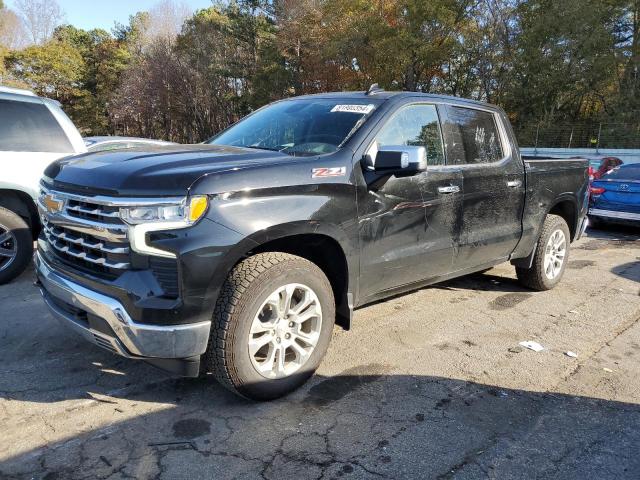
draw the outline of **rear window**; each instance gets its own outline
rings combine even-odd
[[[447,124],[450,134],[450,141],[448,147],[448,164],[479,164],[496,162],[503,158],[503,150],[499,133],[494,114],[490,112],[462,107],[447,106],[448,119]]]
[[[601,178],[604,180],[609,180],[640,181],[640,165],[627,165],[625,166],[617,167],[603,175]]]
[[[36,152],[73,153],[73,149],[66,135],[47,107],[41,103],[21,102],[9,100],[0,100],[0,151]]]

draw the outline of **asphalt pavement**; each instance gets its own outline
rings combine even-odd
[[[236,397],[209,379],[173,379],[149,365],[113,356],[62,328],[47,312],[33,283],[32,269],[10,285],[0,286],[0,478],[226,479],[499,478],[639,478],[640,463],[640,230],[610,228],[592,231],[573,247],[564,280],[556,289],[539,294],[518,286],[512,266],[504,264],[489,271],[436,285],[355,311],[354,327],[349,333],[336,328],[330,350],[316,376],[303,388],[282,400],[254,404]],[[538,353],[518,345],[530,339],[545,348]]]

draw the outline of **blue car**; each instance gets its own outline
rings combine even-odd
[[[591,192],[589,214],[589,218],[592,224],[603,222],[619,223],[640,226],[640,164],[627,164],[616,168],[605,174],[600,179],[594,180],[591,186]]]

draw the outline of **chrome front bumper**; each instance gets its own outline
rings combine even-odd
[[[182,359],[202,355],[207,347],[211,325],[210,321],[192,324],[164,326],[140,324],[133,321],[122,305],[117,300],[86,288],[66,278],[54,271],[38,252],[35,259],[37,275],[44,300],[55,317],[93,343],[112,352],[125,357],[137,359]],[[84,316],[92,315],[105,321],[113,332],[113,336],[91,327],[85,318],[72,312],[84,312]]]

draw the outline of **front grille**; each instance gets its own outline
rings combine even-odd
[[[173,259],[138,255],[131,251],[127,233],[129,228],[120,217],[120,207],[105,199],[99,200],[67,193],[43,191],[40,203],[44,236],[53,253],[65,264],[80,271],[109,280],[113,280],[129,270],[138,269],[150,269],[163,289],[165,297],[175,298],[179,296],[177,261]],[[55,198],[49,199],[54,207],[60,205],[59,212],[51,213],[44,204],[49,193]]]
[[[80,219],[87,219],[93,221],[103,222],[109,224],[122,224],[120,217],[119,208],[115,206],[110,206],[88,203],[90,202],[74,199],[69,199],[66,206],[66,212],[72,217]]]
[[[83,267],[94,266],[102,267],[113,274],[112,270],[126,270],[130,268],[130,249],[126,244],[106,241],[89,234],[75,231],[69,228],[55,225],[45,220],[43,224],[43,230],[49,244],[56,249],[57,253],[62,256],[68,261],[80,263]]]

